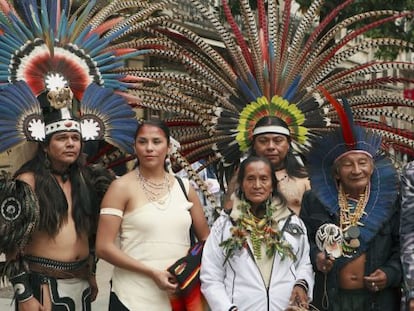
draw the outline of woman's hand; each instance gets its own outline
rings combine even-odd
[[[174,294],[177,289],[178,285],[175,278],[172,274],[167,271],[154,270],[152,274],[152,278],[158,287],[162,290],[164,290],[168,292],[168,294]]]
[[[307,310],[309,307],[307,292],[305,290],[302,286],[295,285],[293,288],[290,299],[289,300],[289,307],[298,307],[303,308]]]
[[[237,177],[238,173],[238,168],[234,173],[227,187],[227,189],[224,195],[223,203],[223,207],[225,211],[229,211],[231,210],[233,206],[233,202],[231,198],[231,195],[235,192],[238,187]]]

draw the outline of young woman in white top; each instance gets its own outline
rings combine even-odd
[[[189,185],[188,180],[183,179],[188,201],[176,178],[166,170],[165,162],[170,146],[170,135],[168,127],[160,120],[142,121],[138,128],[135,141],[135,147],[138,163],[137,167],[112,183],[102,202],[97,236],[96,249],[97,255],[115,266],[112,279],[110,310],[171,310],[170,299],[177,289],[176,280],[166,269],[178,259],[186,255],[190,245],[189,229],[192,223],[198,240],[205,240],[210,232],[197,194]],[[118,234],[120,238],[120,246],[115,242]]]

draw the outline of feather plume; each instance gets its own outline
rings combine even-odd
[[[350,149],[354,148],[356,144],[355,138],[352,131],[352,126],[350,122],[353,121],[349,119],[348,115],[345,110],[342,106],[324,87],[320,86],[318,88],[327,99],[332,105],[335,109],[339,117],[342,129],[343,137],[346,144]]]

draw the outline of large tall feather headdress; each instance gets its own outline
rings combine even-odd
[[[122,73],[128,62],[145,52],[137,49],[130,42],[133,35],[141,33],[144,26],[150,28],[155,15],[164,5],[165,1],[113,1],[109,3],[102,1],[85,1],[76,11],[71,5],[71,0],[17,0],[14,5],[4,0],[0,0],[0,128],[2,135],[0,142],[0,153],[26,140],[43,141],[48,134],[60,129],[80,130],[84,140],[103,140],[132,154],[133,138],[137,123],[135,113],[129,105],[138,103],[138,98],[128,94],[128,90],[135,88],[141,80],[138,75]],[[58,107],[44,109],[51,101],[51,92],[59,91]],[[50,110],[62,112],[50,126],[45,118]],[[75,107],[69,107],[72,103],[71,96],[79,104]],[[42,101],[45,95],[50,97]]]
[[[0,0],[0,152],[28,141],[42,142],[57,131],[76,131],[81,132],[83,140],[103,140],[131,154],[137,122],[136,115],[130,104],[136,105],[139,99],[128,91],[137,87],[140,77],[132,73],[124,73],[129,61],[144,53],[134,46],[134,42],[140,40],[139,35],[145,27],[150,29],[152,23],[157,20],[157,12],[164,7],[166,1],[110,1],[86,1],[76,10],[71,7],[71,0],[20,0],[12,1]],[[0,181],[0,190],[0,253],[18,247],[23,249],[25,243],[38,223],[39,217],[38,202],[29,186],[19,181]]]
[[[413,81],[401,76],[402,70],[413,71],[414,63],[408,62],[375,60],[370,56],[360,64],[348,62],[356,55],[363,53],[368,49],[392,45],[414,48],[411,43],[389,38],[368,39],[363,36],[366,31],[403,17],[411,17],[412,12],[380,11],[364,12],[348,18],[338,23],[331,23],[342,9],[352,4],[353,0],[348,0],[332,10],[322,21],[316,23],[317,15],[324,1],[315,0],[303,16],[293,16],[291,11],[292,1],[257,1],[257,10],[253,12],[248,0],[239,0],[241,12],[240,18],[233,16],[227,1],[223,0],[220,8],[226,18],[224,23],[202,0],[178,1],[174,7],[181,20],[162,22],[158,30],[157,39],[143,43],[144,47],[151,47],[150,54],[156,58],[166,60],[166,67],[173,62],[175,70],[149,70],[140,73],[154,82],[139,90],[142,106],[174,114],[167,120],[180,143],[182,152],[190,162],[206,157],[212,162],[221,160],[228,165],[236,164],[249,145],[252,130],[259,117],[266,115],[276,115],[288,124],[295,149],[299,152],[307,150],[313,139],[328,128],[339,126],[339,121],[335,111],[317,88],[321,84],[335,97],[347,96],[356,124],[371,128],[385,137],[382,147],[413,154],[413,135],[402,131],[397,127],[387,125],[387,117],[412,125],[413,118],[394,109],[400,107],[413,108],[413,100],[404,99],[398,88]],[[204,23],[209,34],[201,36],[196,33],[196,24]],[[366,21],[366,26],[354,29],[349,28],[355,23]],[[188,6],[192,15],[183,13]],[[383,77],[375,76],[387,72]],[[397,72],[396,77],[391,71]]]

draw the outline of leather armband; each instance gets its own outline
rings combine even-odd
[[[19,302],[24,302],[28,300],[33,297],[33,293],[29,279],[29,275],[27,272],[23,271],[16,275],[9,278],[10,281],[13,285],[14,290],[15,294],[15,299]]]

